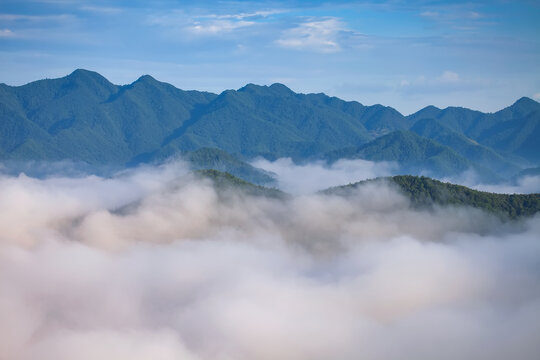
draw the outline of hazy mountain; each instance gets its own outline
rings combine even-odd
[[[464,135],[454,131],[447,127],[441,124],[439,120],[429,119],[420,119],[412,126],[410,130],[421,136],[435,141],[452,149],[457,153],[467,159],[495,172],[504,176],[510,176],[520,169],[495,151],[485,146],[480,144]]]
[[[483,180],[491,181],[497,178],[492,172],[470,161],[450,148],[434,141],[420,136],[410,131],[401,130],[390,133],[361,146],[345,148],[325,154],[325,159],[332,162],[342,158],[355,159],[365,159],[373,161],[396,161],[400,166],[401,172],[414,174],[427,173],[432,176],[445,177],[456,175],[473,168]]]

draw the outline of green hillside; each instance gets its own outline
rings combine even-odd
[[[325,194],[348,195],[351,190],[368,183],[377,182],[385,182],[397,186],[402,193],[408,197],[414,207],[422,208],[431,207],[435,205],[442,205],[467,206],[477,208],[500,215],[501,216],[514,219],[523,216],[531,216],[540,211],[540,194],[529,194],[525,195],[517,194],[498,194],[479,191],[468,188],[464,186],[445,183],[426,177],[422,177],[405,175],[364,181],[353,184],[332,188],[324,191]]]

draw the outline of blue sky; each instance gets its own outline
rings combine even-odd
[[[195,1],[137,1],[1,0],[0,8],[0,81],[12,85],[19,85],[38,79],[64,76],[79,67],[98,71],[114,83],[127,85],[145,73],[181,88],[219,92],[225,89],[238,88],[248,83],[265,84],[281,82],[298,92],[321,92],[366,104],[382,103],[407,114],[431,104],[441,107],[456,105],[487,111],[494,111],[509,105],[524,95],[540,101],[540,3],[536,1],[434,1],[424,0],[402,1]]]

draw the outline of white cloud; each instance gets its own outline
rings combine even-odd
[[[533,100],[534,99],[538,101],[540,101],[540,92],[537,93],[536,92],[533,96]]]
[[[33,179],[26,177],[0,177],[0,357],[8,359],[44,360],[91,359],[258,359],[402,359],[539,359],[538,334],[540,330],[539,217],[509,224],[473,209],[438,208],[427,211],[410,209],[408,201],[393,188],[382,184],[370,184],[347,197],[308,195],[282,201],[228,194],[221,196],[207,182],[183,177],[180,168],[139,169],[107,179],[97,177]]]
[[[313,19],[313,18],[283,32],[281,38],[276,41],[277,44],[283,47],[299,50],[307,50],[324,53],[331,53],[340,51],[341,47],[339,43],[339,37],[342,32],[346,31],[344,24],[339,19],[335,18]]]
[[[186,28],[190,31],[202,35],[214,35],[219,34],[225,32],[230,32],[240,28],[247,27],[254,25],[256,22],[240,20],[242,21],[219,20],[214,20],[210,21],[195,21]]]
[[[271,172],[276,174],[278,183],[280,188],[285,191],[294,194],[308,194],[331,187],[345,184],[354,183],[363,180],[390,175],[398,168],[397,164],[389,162],[374,162],[360,159],[350,160],[342,159],[329,166],[322,161],[299,165],[294,164],[290,158],[282,158],[272,162],[264,159],[257,159],[251,165]]]
[[[264,17],[265,18],[273,15],[282,13],[287,12],[287,10],[277,9],[273,9],[271,10],[267,10],[251,12],[243,12],[235,14],[213,14],[201,16],[199,17],[203,18],[207,18],[228,19],[233,19],[242,20],[248,18]]]
[[[218,36],[223,34],[230,33],[236,30],[256,25],[257,21],[247,20],[245,19],[256,17],[255,13],[251,14],[221,15],[210,14],[210,15],[193,16],[182,11],[178,10],[165,14],[158,14],[150,15],[147,20],[147,24],[156,25],[183,33],[190,33],[191,35],[210,36]]]

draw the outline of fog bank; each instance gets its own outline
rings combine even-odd
[[[180,162],[158,167],[144,167],[105,178],[95,176],[32,178],[25,176],[2,176],[0,184],[0,359],[196,359],[443,359],[470,358],[511,359],[537,359],[540,355],[540,217],[502,224],[496,217],[471,208],[437,208],[433,210],[411,210],[407,199],[385,184],[368,184],[348,198],[319,195],[301,195],[283,201],[216,191],[209,181],[193,177]],[[385,169],[374,167],[374,173]]]

